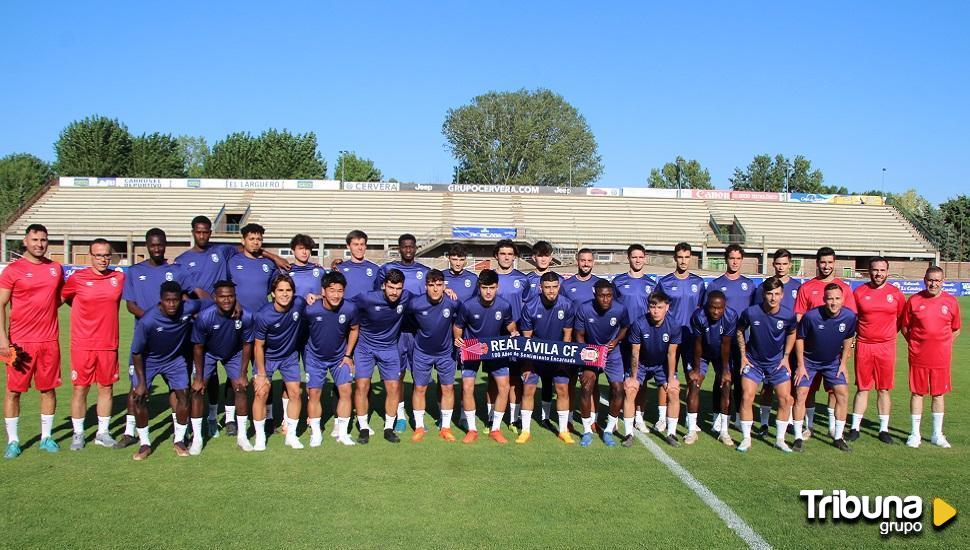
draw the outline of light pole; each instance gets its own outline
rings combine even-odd
[[[881,193],[885,193],[885,184],[886,170],[887,170],[884,166],[881,171],[882,175],[880,191]]]
[[[345,157],[348,152],[345,150],[338,151],[340,156],[338,160],[341,166],[341,174],[340,178],[342,184],[345,180],[345,171],[346,159]]]

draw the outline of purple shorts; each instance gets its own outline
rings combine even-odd
[[[498,377],[503,376],[508,377],[510,373],[508,362],[504,360],[495,360],[491,361],[471,361],[463,362],[462,367],[462,378],[476,378],[480,369],[493,377]]]
[[[276,371],[279,371],[284,382],[300,382],[300,373],[299,354],[295,352],[284,358],[280,359],[275,359],[265,358],[265,368],[268,381],[272,379]]]
[[[525,384],[534,385],[538,385],[540,377],[551,377],[554,384],[568,384],[570,379],[571,374],[575,372],[575,365],[543,362],[533,362],[533,369],[523,381]]]
[[[613,383],[623,382],[625,378],[624,360],[620,348],[616,347],[608,354],[605,367],[601,369],[594,367],[579,365],[580,373],[588,371],[597,373],[597,375],[601,372],[605,373],[608,382]]]
[[[241,370],[241,362],[242,352],[240,351],[232,357],[224,361],[216,357],[206,353],[204,357],[204,367],[203,378],[207,380],[215,374],[217,363],[222,363],[229,380],[235,379],[239,377]]]
[[[648,366],[640,364],[637,370],[637,379],[641,385],[652,377],[658,386],[663,386],[667,384],[668,377],[666,365],[658,365]]]
[[[750,364],[741,368],[741,375],[759,384],[763,382],[775,386],[786,382],[790,382],[790,375],[787,369],[778,364],[762,365],[752,362]]]
[[[188,389],[189,383],[189,373],[187,365],[184,361],[177,361],[161,365],[144,365],[146,389],[153,387],[153,381],[156,376],[161,376],[171,391]],[[135,384],[135,377],[132,372],[132,376],[133,388]],[[134,368],[132,365],[131,369],[133,372]]]
[[[382,381],[397,381],[401,379],[402,369],[402,362],[398,347],[392,347],[380,349],[370,349],[362,345],[357,345],[354,354],[355,370],[354,379],[372,379],[376,364],[379,369],[379,374]]]
[[[808,376],[806,379],[802,379],[797,385],[797,387],[811,387],[812,380],[817,376],[822,376],[824,385],[827,390],[839,385],[847,385],[847,381],[845,375],[839,375],[839,360],[829,364],[821,364],[805,359],[805,365]]]
[[[443,353],[432,355],[426,354],[419,349],[414,349],[413,358],[413,363],[411,368],[413,381],[415,386],[428,386],[432,379],[432,371],[435,370],[438,374],[438,380],[440,384],[453,384],[455,379],[456,367],[456,362],[453,351],[449,350]]]
[[[322,388],[326,380],[328,372],[333,380],[334,385],[338,386],[351,383],[352,379],[349,366],[343,363],[343,357],[333,361],[325,361],[309,354],[304,354],[304,367],[306,374],[306,383],[308,388],[313,388],[317,389]]]

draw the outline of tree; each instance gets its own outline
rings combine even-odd
[[[178,141],[169,134],[156,133],[149,134],[143,134],[132,139],[129,167],[126,174],[129,177],[184,178],[186,175],[185,163]]]
[[[301,135],[272,129],[255,138],[247,132],[237,132],[214,144],[211,152],[204,161],[204,170],[206,177],[219,178],[283,179],[299,179],[324,178],[326,174],[326,164],[317,150],[317,141],[313,132]]]
[[[745,170],[736,167],[730,181],[734,190],[743,190],[806,193],[837,194],[848,194],[848,190],[843,186],[833,186],[823,185],[824,177],[821,171],[817,169],[812,169],[810,160],[801,155],[796,155],[792,161],[780,154],[773,158],[765,153],[755,157]]]
[[[106,177],[125,176],[129,165],[129,160],[132,144],[132,139],[127,127],[116,119],[96,115],[69,124],[61,133],[55,145],[56,159],[54,169],[62,176],[101,176]]]
[[[372,160],[360,157],[353,152],[344,152],[338,157],[334,172],[334,178],[344,181],[365,182],[376,182],[382,180],[382,174],[380,170],[376,168]]]
[[[204,137],[198,136],[181,135],[177,139],[181,154],[184,161],[184,170],[189,178],[201,178],[204,174],[204,168],[205,160],[209,154],[209,148]]]
[[[954,261],[970,261],[970,198],[966,195],[960,195],[939,205],[939,210],[944,226],[950,230],[946,235],[947,239],[943,244],[941,254],[945,260]]]
[[[652,168],[648,181],[649,188],[677,189],[713,189],[709,171],[696,160],[685,161],[684,157],[677,156],[675,162],[665,163],[661,169]]]
[[[459,162],[460,181],[464,182],[496,184],[565,185],[588,186],[602,175],[603,170],[595,139],[582,115],[559,95],[545,89],[523,90],[513,92],[491,92],[475,97],[470,104],[449,110],[442,127],[448,148]]]
[[[48,163],[30,154],[22,153],[8,155],[0,159],[0,222],[4,221],[22,205],[30,195],[47,182],[53,175],[53,171]]]

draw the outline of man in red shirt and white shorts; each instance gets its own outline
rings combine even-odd
[[[27,228],[24,240],[25,252],[21,258],[9,264],[0,275],[0,352],[13,355],[6,363],[6,389],[4,403],[4,412],[8,443],[4,456],[9,459],[15,458],[21,454],[18,431],[21,394],[28,391],[32,380],[36,389],[40,391],[41,441],[39,447],[48,452],[57,452],[60,448],[51,435],[56,405],[55,389],[61,385],[57,309],[60,304],[60,291],[63,284],[63,274],[61,265],[47,258],[48,232],[42,224],[31,224]],[[9,331],[3,330],[6,324],[6,306],[11,305]]]
[[[95,239],[90,245],[91,267],[74,273],[66,281],[61,293],[62,300],[71,306],[71,320],[70,327],[71,379],[73,386],[71,413],[74,434],[70,450],[81,450],[84,446],[84,420],[90,386],[96,382],[98,386],[97,409],[98,426],[94,444],[110,448],[116,443],[109,433],[113,384],[119,380],[118,346],[119,338],[119,308],[125,276],[122,272],[109,269],[112,252],[110,244],[106,239]]]
[[[888,259],[878,256],[870,259],[869,264],[870,282],[857,288],[854,292],[855,301],[858,309],[857,338],[855,353],[855,366],[857,390],[854,401],[851,429],[846,437],[847,442],[859,439],[861,423],[867,407],[869,391],[875,388],[877,392],[877,407],[880,424],[878,439],[890,445],[893,441],[888,432],[889,416],[891,408],[890,393],[894,386],[894,374],[896,355],[896,340],[906,299],[900,290],[887,282],[889,271]]]
[[[926,289],[910,297],[903,311],[902,332],[908,343],[908,354],[910,369],[911,411],[912,431],[906,443],[909,447],[918,448],[921,442],[920,425],[924,394],[932,395],[933,432],[930,443],[943,448],[951,448],[942,430],[944,411],[944,395],[951,391],[951,363],[953,342],[960,332],[962,322],[958,302],[953,296],[943,290],[944,272],[939,266],[933,266],[927,269],[924,278]]]

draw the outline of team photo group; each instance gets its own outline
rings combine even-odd
[[[48,258],[47,228],[35,223],[25,230],[23,255],[0,272],[0,359],[6,363],[5,401],[6,459],[21,455],[20,401],[32,386],[40,393],[40,449],[52,453],[61,448],[53,436],[57,389],[62,383],[58,312],[61,305],[70,307],[71,450],[83,450],[90,389],[96,388],[97,446],[136,449],[134,460],[144,460],[154,451],[148,422],[166,406],[172,410],[174,452],[180,456],[199,455],[212,437],[234,437],[241,451],[264,451],[276,432],[292,450],[323,445],[326,423],[336,445],[369,444],[371,413],[383,414],[383,440],[419,443],[432,433],[446,442],[476,443],[482,425],[493,444],[525,443],[546,433],[568,444],[630,447],[651,432],[671,446],[692,445],[703,435],[699,412],[711,411],[709,433],[725,446],[749,452],[753,436],[769,442],[774,410],[774,447],[783,452],[803,452],[820,431],[814,424],[817,390],[825,390],[828,442],[844,452],[857,439],[874,390],[880,442],[894,444],[889,417],[900,331],[908,344],[910,407],[909,447],[920,447],[924,396],[931,398],[932,445],[950,447],[943,432],[944,398],[950,391],[951,348],[962,327],[958,301],[943,289],[944,271],[934,266],[925,270],[925,290],[908,297],[889,282],[890,261],[878,256],[868,260],[868,282],[855,287],[835,276],[836,252],[825,246],[816,252],[814,277],[801,281],[791,276],[793,254],[781,248],[769,256],[773,275],[755,280],[740,274],[746,251],[736,244],[724,248],[725,272],[709,282],[691,271],[696,261],[690,245],[682,242],[673,249],[674,272],[661,276],[646,273],[647,250],[636,243],[627,248],[628,271],[608,277],[594,276],[595,252],[581,248],[576,255],[576,273],[565,277],[552,270],[554,247],[540,240],[530,247],[530,273],[515,268],[520,248],[510,239],[494,243],[491,267],[476,274],[465,268],[469,253],[461,243],[450,245],[446,270],[428,268],[416,259],[417,239],[406,233],[397,240],[399,259],[378,265],[366,259],[368,235],[357,229],[346,236],[347,254],[325,267],[311,261],[318,245],[308,235],[294,235],[287,259],[263,249],[264,228],[254,223],[242,226],[240,244],[211,244],[212,221],[202,215],[191,220],[193,247],[170,260],[165,231],[154,227],[145,236],[147,259],[122,271],[112,266],[112,244],[101,238],[90,243],[90,266],[65,275],[62,265]],[[602,346],[604,365],[511,357],[474,359],[466,353],[472,344],[505,337]],[[119,383],[119,316],[134,317],[127,372],[130,382],[123,434],[110,434],[115,383]],[[159,381],[168,388],[168,398],[152,394]],[[413,384],[406,400],[406,380]]]

